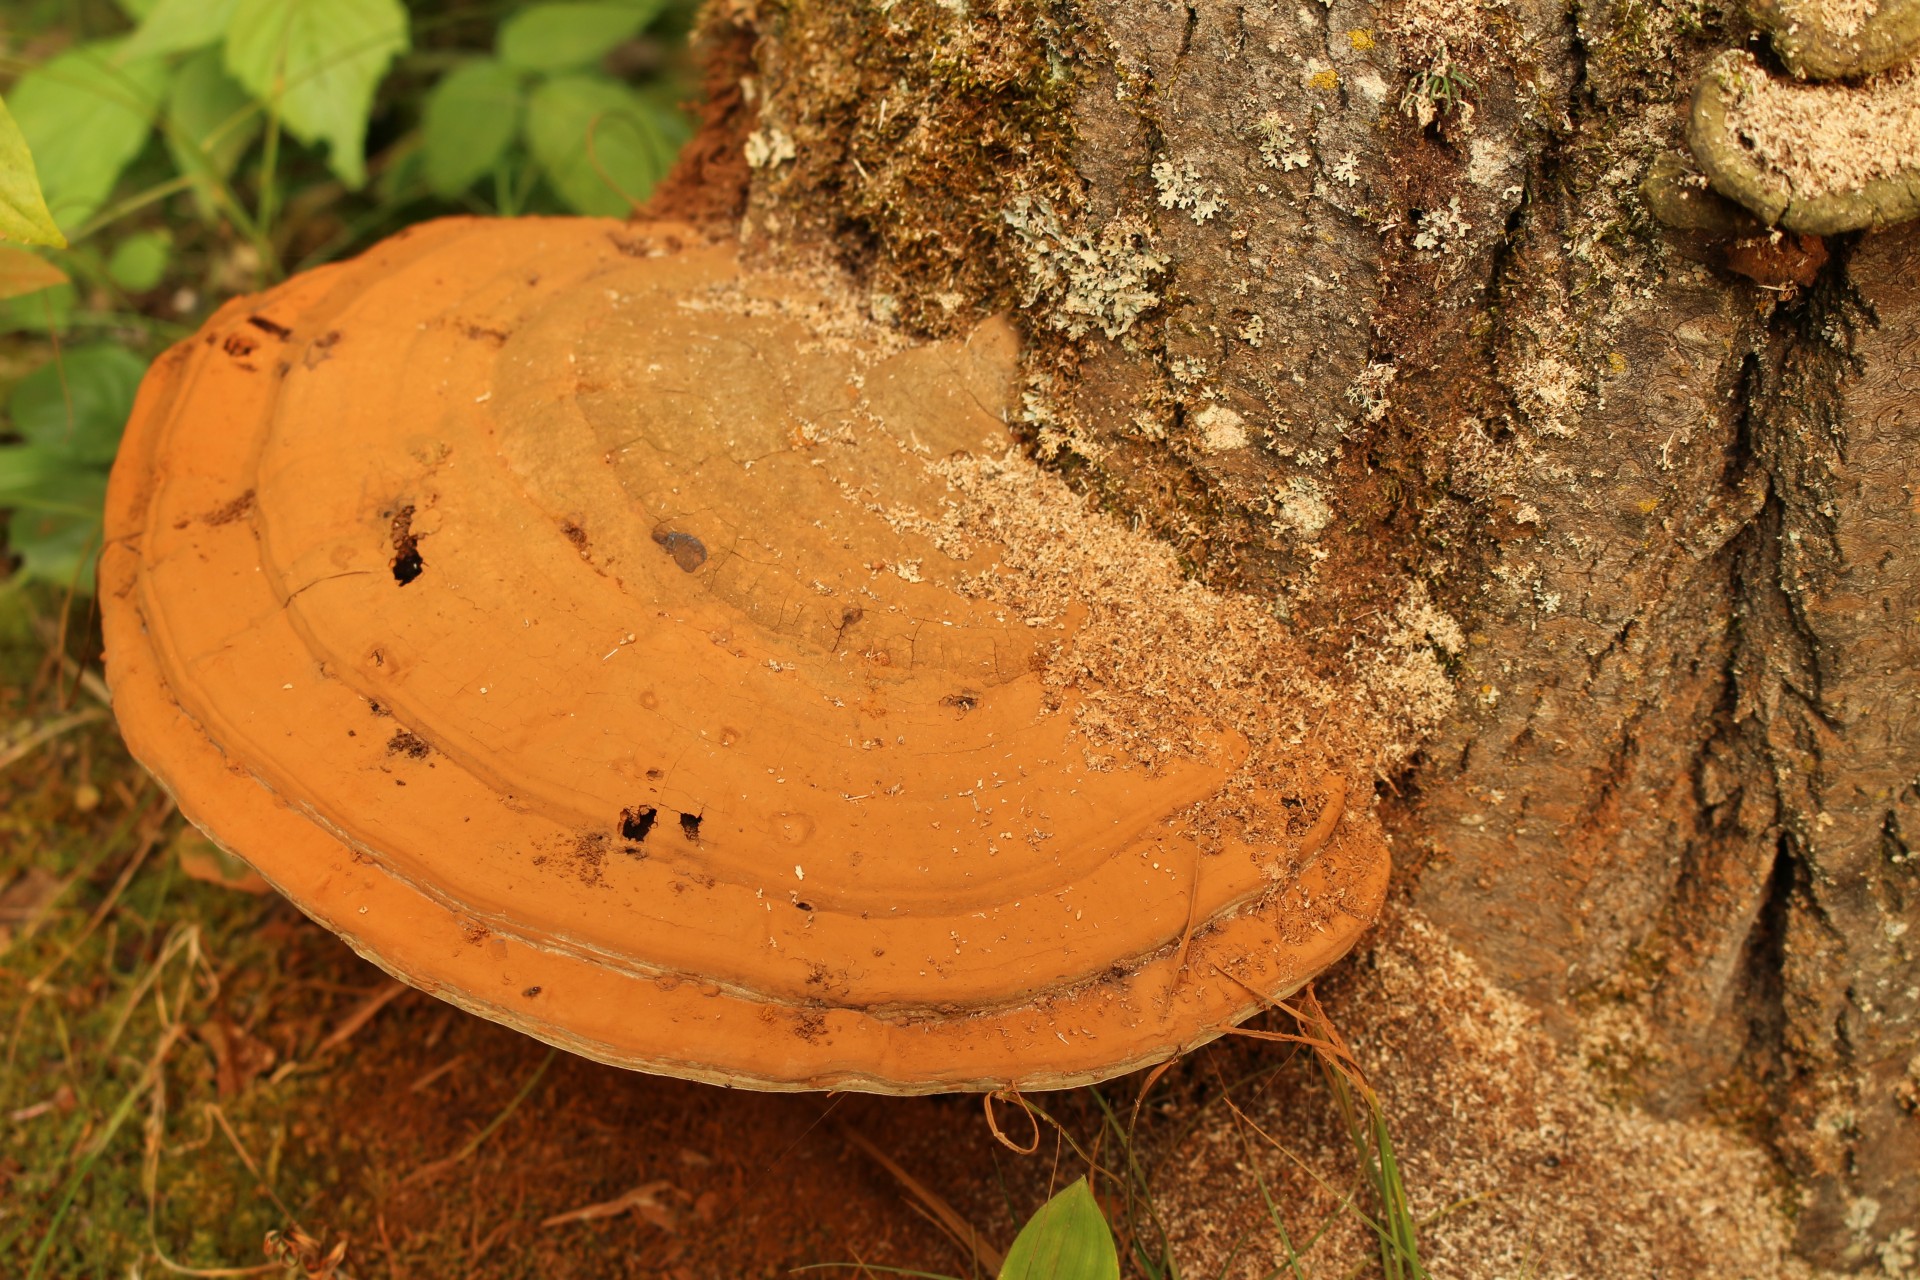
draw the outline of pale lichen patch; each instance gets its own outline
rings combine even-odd
[[[1029,279],[1028,305],[1041,301],[1048,326],[1077,338],[1096,328],[1110,339],[1126,334],[1141,315],[1158,305],[1161,297],[1152,282],[1166,271],[1170,258],[1152,249],[1149,229],[1139,219],[1123,216],[1109,220],[1095,232],[1080,226],[1067,226],[1049,201],[1017,195],[1001,215],[1016,235]]]
[[[1244,419],[1232,409],[1216,404],[1209,404],[1195,414],[1194,423],[1199,430],[1203,448],[1210,453],[1217,453],[1246,447],[1249,441]]]
[[[748,135],[744,143],[744,156],[749,167],[755,169],[771,168],[795,158],[797,154],[795,143],[791,136],[778,126],[766,126]]]
[[[1418,229],[1412,240],[1415,249],[1422,252],[1443,255],[1451,253],[1456,242],[1465,238],[1472,231],[1472,226],[1462,214],[1460,197],[1455,196],[1443,207],[1426,210],[1418,214]]]
[[[1191,161],[1177,166],[1173,161],[1163,160],[1152,165],[1151,172],[1158,194],[1158,201],[1162,208],[1184,210],[1196,224],[1203,224],[1222,211],[1224,205],[1217,188],[1206,183]]]
[[[1308,477],[1290,477],[1275,499],[1274,522],[1277,527],[1305,539],[1314,539],[1332,522],[1332,512],[1323,487]]]
[[[1267,111],[1256,124],[1260,155],[1264,164],[1270,168],[1288,172],[1309,167],[1312,162],[1311,152],[1300,145],[1294,128],[1276,111]]]

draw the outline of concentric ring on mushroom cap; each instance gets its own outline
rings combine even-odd
[[[196,823],[379,965],[444,998],[593,1058],[681,1076],[771,1088],[935,1089],[1062,1085],[1109,1076],[1207,1039],[1340,956],[1378,909],[1388,865],[1380,835],[1363,814],[1339,822],[1341,783],[1311,759],[1293,769],[1316,784],[1265,797],[1260,841],[1221,831],[1209,808],[1243,777],[1249,739],[1195,707],[1150,760],[1093,751],[1075,712],[1083,692],[1056,677],[1092,604],[1020,617],[992,597],[997,548],[966,527],[942,467],[1006,452],[1017,355],[1010,329],[990,323],[966,341],[914,346],[837,314],[832,299],[792,279],[743,275],[729,246],[704,246],[685,229],[579,220],[435,223],[225,310],[149,375],[114,474],[102,575],[110,679],[126,739]]]

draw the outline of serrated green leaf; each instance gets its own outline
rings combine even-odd
[[[365,182],[364,140],[375,91],[395,56],[409,48],[407,13],[398,0],[238,0],[224,46],[225,66],[248,92],[277,107],[288,131],[305,143],[326,143],[331,169],[352,188]]]
[[[111,462],[148,362],[116,343],[96,343],[68,349],[60,360],[48,362],[18,382],[6,406],[15,431],[29,444],[66,458],[75,464],[105,466]]]
[[[65,247],[66,240],[47,208],[30,147],[4,101],[0,101],[0,238],[21,243]]]
[[[590,65],[620,43],[634,36],[658,15],[660,4],[563,2],[536,4],[520,9],[502,22],[495,45],[501,59],[514,67],[539,73],[574,70]]]
[[[115,246],[106,263],[106,274],[118,287],[138,294],[155,288],[163,277],[171,257],[172,237],[166,231],[150,230],[127,236]]]
[[[440,80],[429,95],[425,104],[422,135],[426,178],[430,189],[444,198],[455,197],[495,166],[518,130],[521,95],[518,73],[488,58],[461,66]]]
[[[221,39],[233,17],[236,0],[158,0],[141,22],[124,47],[127,57],[155,56],[199,48],[210,45]]]
[[[1051,1198],[1028,1221],[1011,1246],[999,1274],[999,1280],[1119,1280],[1119,1262],[1110,1229],[1084,1177]]]
[[[555,191],[575,212],[616,217],[632,211],[630,202],[644,199],[672,162],[676,149],[661,129],[657,110],[623,84],[596,76],[578,74],[552,78],[535,89],[528,102],[527,131],[529,146]]]
[[[243,88],[226,73],[221,51],[210,48],[191,55],[178,67],[167,101],[167,144],[177,169],[194,180],[204,208],[212,209],[207,184],[226,181],[264,126],[263,115]]]
[[[120,41],[104,41],[78,46],[25,73],[13,88],[12,109],[20,130],[37,163],[40,184],[54,222],[66,228],[79,227],[102,206],[124,169],[145,143],[168,80],[168,68],[162,59],[125,57]]]
[[[68,282],[68,277],[62,270],[38,255],[24,249],[0,245],[0,300],[22,297]]]

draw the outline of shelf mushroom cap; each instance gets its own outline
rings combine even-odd
[[[1144,624],[1114,584],[1169,559],[1164,548],[1089,511],[1015,452],[1003,418],[1017,391],[1017,342],[1002,321],[961,340],[915,345],[869,322],[828,284],[742,270],[735,250],[673,225],[531,219],[432,223],[226,309],[157,362],[142,391],[112,480],[101,582],[109,677],[125,739],[195,823],[376,964],[441,998],[579,1053],[629,1067],[740,1086],[905,1092],[1075,1085],[1158,1061],[1210,1038],[1336,961],[1378,913],[1389,859],[1366,807],[1345,804],[1347,767],[1272,706],[1237,723],[1179,692],[1206,658],[1130,673],[1094,640],[1137,642]],[[1022,539],[1021,494],[1060,502],[1058,537]],[[1240,606],[1181,583],[1182,617],[1241,618]],[[1209,638],[1183,632],[1147,650],[1177,655]],[[1254,670],[1227,703],[1260,706]]]
[[[1748,209],[1766,225],[1819,236],[1891,226],[1920,216],[1920,65],[1908,64],[1852,82],[1811,83],[1770,75],[1748,51],[1726,49],[1709,63],[1696,87],[1690,110],[1687,141],[1714,190]]]
[[[1789,72],[1797,79],[1828,80],[1857,77],[1892,68],[1920,54],[1920,0],[1746,0],[1745,7],[1750,20],[1769,34],[1774,49]]]

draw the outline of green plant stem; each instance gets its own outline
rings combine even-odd
[[[1155,1268],[1155,1274],[1163,1274],[1171,1280],[1178,1280],[1180,1270],[1171,1255],[1169,1236],[1152,1198],[1149,1178],[1139,1162],[1129,1133],[1121,1124],[1115,1112],[1098,1088],[1090,1088],[1091,1092],[1120,1143],[1125,1156],[1128,1175],[1125,1198],[1128,1234],[1138,1254],[1138,1232],[1135,1225],[1134,1208],[1136,1197],[1145,1207],[1148,1218],[1158,1238],[1159,1265],[1164,1267],[1164,1273]]]
[[[69,237],[70,242],[76,243],[118,220],[176,193],[191,189],[193,179],[187,175],[182,175],[145,189],[116,203],[87,221]]]
[[[203,140],[182,135],[164,114],[156,123],[163,136],[178,148],[177,153],[190,158],[194,172],[182,176],[203,185],[209,199],[227,220],[252,246],[263,262],[275,262],[275,255],[270,240],[265,236],[256,220],[248,214],[230,183],[218,174],[209,158],[211,149],[229,133],[241,127],[263,108],[260,103],[249,103],[246,107],[230,115]]]
[[[508,217],[518,216],[519,204],[504,156],[496,164],[493,171],[494,199],[496,212],[501,216]]]
[[[260,188],[254,221],[260,235],[270,243],[278,202],[277,168],[281,128],[280,95],[284,90],[283,77],[276,77],[276,93],[268,104],[260,173]],[[277,255],[269,254],[262,264],[275,261]]]

